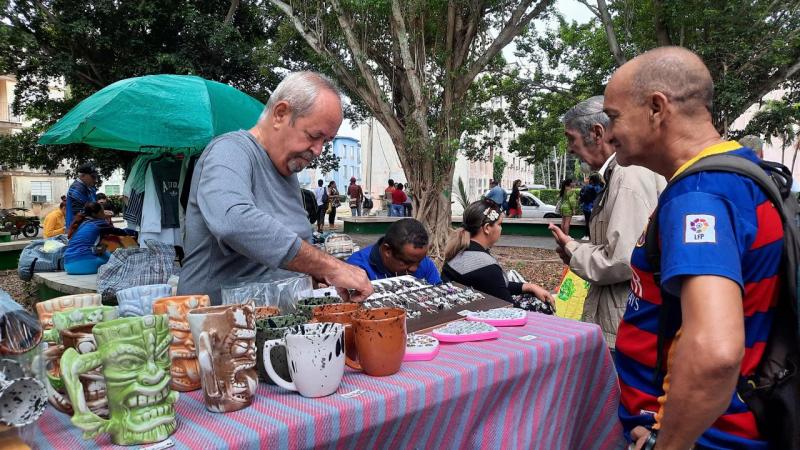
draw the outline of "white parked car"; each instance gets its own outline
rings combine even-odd
[[[522,218],[556,218],[560,217],[554,205],[547,204],[537,197],[529,192],[521,191],[520,194],[520,200],[522,207]]]
[[[522,218],[561,218],[560,214],[556,211],[556,207],[546,203],[536,196],[527,191],[520,191],[520,201],[522,205]],[[510,195],[510,191],[507,195],[506,201],[508,201]],[[485,191],[484,196],[490,191]]]

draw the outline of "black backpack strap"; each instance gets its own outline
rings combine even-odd
[[[797,211],[786,211],[783,200],[790,195],[793,181],[791,172],[781,164],[762,160],[757,164],[741,156],[726,154],[719,154],[702,158],[687,169],[671,179],[661,195],[681,179],[698,172],[713,171],[731,172],[747,177],[756,183],[778,210],[784,224],[792,224],[784,227],[785,232],[793,234],[784,247],[784,260],[796,266],[788,268],[790,274],[785,281],[790,292],[796,293],[798,288],[796,275],[797,269],[798,255],[788,256],[786,252],[796,252],[794,242],[800,242],[797,238]],[[660,209],[660,203],[654,212],[646,231],[645,252],[653,274],[654,280],[661,290],[662,300],[658,321],[657,355],[654,380],[658,380],[663,364],[667,322],[671,309],[680,305],[672,305],[665,301],[664,289],[661,285],[661,255],[659,239],[658,217]],[[792,305],[796,315],[796,305]]]

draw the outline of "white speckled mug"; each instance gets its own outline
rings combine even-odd
[[[299,392],[303,396],[312,398],[330,395],[338,389],[343,375],[345,362],[344,339],[344,325],[336,323],[314,323],[294,326],[287,329],[283,339],[272,340],[265,342],[262,357],[267,373],[277,385],[286,389]],[[271,348],[280,345],[285,346],[289,370],[292,380],[285,380],[278,375],[272,365],[270,354]]]

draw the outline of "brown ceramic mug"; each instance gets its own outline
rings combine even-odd
[[[358,370],[362,370],[367,374],[373,376],[386,376],[398,372],[405,354],[406,342],[406,311],[400,308],[378,308],[374,309],[363,309],[352,313],[351,317],[354,333],[355,347],[358,354],[358,361],[354,360],[348,357],[346,362],[349,367]]]
[[[352,326],[352,314],[362,306],[356,303],[335,303],[314,307],[312,310],[312,318],[311,322],[328,322],[345,324],[345,350],[348,358],[355,360],[357,356],[354,330]]]
[[[153,314],[167,314],[169,321],[169,326],[172,337],[169,352],[171,360],[170,372],[171,376],[171,386],[173,390],[184,392],[196,390],[201,388],[201,383],[197,357],[195,346],[186,316],[191,309],[210,306],[210,298],[206,295],[188,295],[182,296],[166,297],[153,301]]]

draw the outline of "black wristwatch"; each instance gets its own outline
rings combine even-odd
[[[645,442],[641,448],[641,450],[651,450],[655,449],[656,442],[657,438],[658,430],[652,430],[650,434]]]

